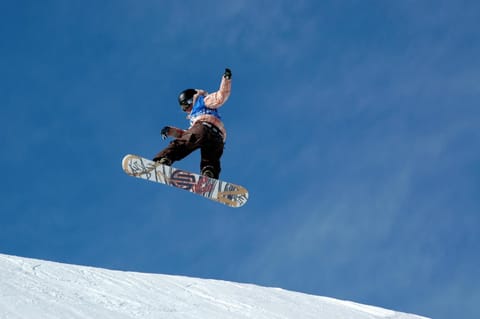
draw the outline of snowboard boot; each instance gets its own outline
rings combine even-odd
[[[212,166],[207,166],[202,169],[201,174],[204,176],[208,176],[206,177],[218,179],[218,175],[217,177],[214,171]]]
[[[154,160],[154,161],[160,164],[168,166],[171,166],[172,162],[169,158],[165,157],[157,159]]]

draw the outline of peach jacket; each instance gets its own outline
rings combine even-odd
[[[217,110],[219,108],[228,100],[231,90],[231,79],[227,79],[223,76],[218,91],[209,94],[209,93],[201,89],[197,89],[197,93],[193,99],[193,107],[187,117],[190,121],[190,128],[197,122],[207,122],[217,127],[222,133],[224,141],[226,140],[226,130]],[[187,131],[177,128],[171,127],[168,135],[179,138]],[[197,107],[200,102],[206,112],[198,111]],[[203,104],[201,100],[200,97],[203,97]]]

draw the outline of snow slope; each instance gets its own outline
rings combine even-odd
[[[293,292],[275,288],[267,288],[253,285],[185,277],[116,271],[23,258],[0,254],[0,319],[47,319],[51,318],[66,319],[75,318],[101,319],[152,318],[171,319],[175,318],[190,319],[240,318],[271,319],[289,318],[296,319],[374,319],[378,318],[399,319],[426,318],[351,302]]]

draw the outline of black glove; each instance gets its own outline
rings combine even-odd
[[[161,133],[162,139],[165,140],[168,136],[170,128],[169,126],[164,126],[166,127],[162,128]]]
[[[232,76],[232,73],[230,69],[228,68],[226,68],[223,76],[224,78],[230,80]]]

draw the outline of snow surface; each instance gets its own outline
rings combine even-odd
[[[418,316],[352,302],[294,292],[276,288],[269,288],[248,284],[176,276],[116,271],[82,266],[71,265],[0,254],[0,319],[48,319],[52,318],[65,319],[75,318],[101,319],[151,318],[171,319],[175,318],[190,319],[241,318],[270,319],[290,318],[295,319],[374,319],[378,318],[399,319],[426,318]]]

